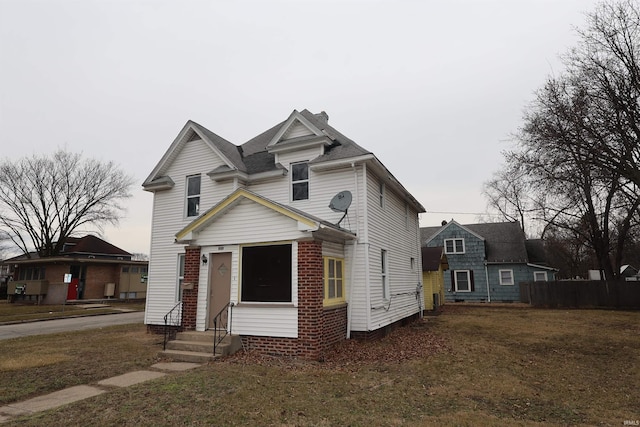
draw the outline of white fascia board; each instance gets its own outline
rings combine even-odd
[[[372,154],[372,160],[370,163],[375,173],[377,171],[378,175],[385,176],[389,179],[385,180],[385,185],[390,185],[390,187],[394,189],[402,195],[405,200],[412,203],[417,209],[418,213],[423,213],[427,211],[422,205],[397,179],[376,156]]]
[[[361,156],[322,162],[315,163],[311,162],[309,166],[312,171],[321,171],[335,169],[345,167],[351,167],[351,165],[363,163],[376,158],[373,154],[367,154]]]
[[[266,147],[269,153],[280,153],[300,150],[303,149],[324,146],[328,146],[332,144],[331,138],[323,135],[322,136],[310,137],[303,137],[302,140],[292,140],[278,144]]]
[[[247,182],[249,179],[249,175],[243,172],[236,170],[232,170],[227,172],[213,173],[210,172],[206,174],[213,180],[217,182],[222,181],[238,178],[240,181]]]
[[[545,266],[540,265],[531,263],[527,263],[527,266],[531,266],[530,267],[543,269],[551,271],[559,271],[559,269],[551,267]]]
[[[298,231],[306,232],[310,232],[318,230],[320,224],[316,223],[312,226],[309,226],[309,225],[299,221],[298,220],[297,225]]]

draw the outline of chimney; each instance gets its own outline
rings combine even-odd
[[[326,123],[328,123],[329,118],[328,114],[324,111],[319,112],[321,113],[316,114],[317,117],[322,120]]]

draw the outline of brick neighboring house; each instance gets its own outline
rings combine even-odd
[[[58,256],[40,257],[36,252],[7,259],[1,263],[9,272],[11,279],[8,286],[7,292],[9,300],[34,300],[47,304],[58,304],[72,300],[85,300],[111,298],[128,299],[146,299],[146,282],[148,267],[148,261],[134,261],[131,254],[93,235],[87,235],[83,237],[71,237],[66,240],[62,251]]]

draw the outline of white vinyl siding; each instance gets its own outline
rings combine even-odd
[[[413,205],[409,204],[408,227],[404,223],[406,201],[388,182],[384,187],[384,207],[380,207],[380,184],[384,180],[367,168],[365,172],[367,188],[366,222],[368,226],[368,246],[355,248],[368,254],[370,302],[368,307],[364,307],[363,314],[366,320],[368,310],[368,321],[363,329],[356,317],[352,318],[352,330],[373,330],[377,329],[417,313],[420,311],[420,302],[416,297],[422,286],[422,275],[420,258],[421,254],[417,211]],[[385,299],[380,271],[381,249],[387,249],[388,279],[388,299]],[[411,271],[410,260],[413,256],[416,266],[415,271]]]
[[[205,173],[223,164],[222,160],[200,139],[186,143],[174,161],[160,173],[171,177],[175,184],[174,188],[155,192],[153,196],[153,206],[151,224],[151,243],[147,295],[147,307],[145,313],[145,324],[164,324],[163,316],[176,304],[176,279],[178,275],[177,255],[184,252],[184,245],[175,244],[175,233],[194,220],[185,216],[186,177],[200,173],[202,177],[201,182],[200,213],[205,211],[228,195],[233,189],[233,183],[214,183]]]

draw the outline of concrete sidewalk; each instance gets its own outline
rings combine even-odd
[[[158,363],[151,366],[150,370],[135,371],[99,381],[94,385],[83,385],[75,386],[23,401],[13,403],[0,407],[0,424],[21,416],[56,408],[105,393],[114,389],[126,387],[163,377],[169,372],[184,371],[201,366],[201,364],[180,362],[169,362],[165,363]]]

